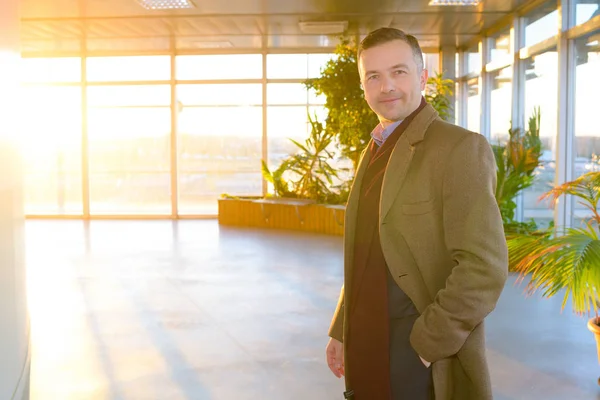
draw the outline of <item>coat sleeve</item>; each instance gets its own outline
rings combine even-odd
[[[501,215],[495,199],[496,179],[496,165],[491,146],[482,135],[470,133],[451,150],[443,180],[443,224],[445,243],[455,265],[445,283],[445,287],[439,291],[433,301],[416,320],[410,336],[411,345],[419,355],[431,363],[453,355],[459,351],[470,334],[495,307],[508,275],[508,253]]]
[[[332,319],[329,331],[329,336],[343,343],[343,334],[344,312],[344,286],[342,286],[337,306]]]

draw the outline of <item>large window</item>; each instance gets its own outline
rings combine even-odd
[[[110,86],[88,87],[88,120],[90,187],[90,214],[171,214],[170,188],[170,139],[171,123],[170,100],[170,87],[166,85],[138,86]]]
[[[88,208],[91,216],[122,215],[172,215],[174,201],[181,215],[214,215],[217,211],[217,200],[221,195],[258,196],[263,195],[262,161],[266,142],[266,161],[270,168],[277,168],[282,160],[300,150],[290,139],[304,144],[311,131],[309,116],[324,124],[326,120],[325,98],[306,88],[304,80],[318,77],[333,54],[259,54],[187,55],[175,56],[175,70],[171,71],[172,55],[88,57],[84,60],[74,57],[34,59],[25,59],[21,70],[24,87],[21,93],[23,130],[26,140],[26,212],[30,215],[82,215]],[[334,142],[331,147],[335,155],[330,164],[337,168],[351,168],[351,162],[342,158]],[[439,54],[426,54],[424,60],[432,75],[438,70]],[[176,175],[172,168],[174,160],[177,166]],[[171,192],[175,185],[178,193]],[[175,86],[170,85],[174,76]]]
[[[64,58],[25,58],[21,60],[21,82],[26,83],[56,83],[81,82],[81,59],[76,57],[66,57]]]
[[[293,79],[314,78],[319,76],[321,70],[331,58],[331,54],[323,53],[325,54],[271,54],[267,55],[267,79]]]
[[[468,80],[467,114],[467,129],[475,132],[480,133],[480,125],[481,117],[480,113],[481,109],[481,98],[479,88],[479,78],[473,78]]]
[[[81,129],[82,125],[81,110],[81,90],[79,86],[30,86],[21,88],[21,127],[24,137],[25,197],[25,210],[26,214],[53,215],[82,214],[82,196]]]
[[[306,139],[309,131],[309,111],[307,106],[309,95],[305,86],[301,83],[270,83],[267,87],[267,99],[268,103],[267,116],[268,146],[269,160],[268,164],[270,168],[277,168],[286,157],[297,152],[300,149],[292,143],[290,139],[301,142]]]
[[[600,80],[597,75],[600,70],[600,30],[590,35],[575,40],[576,56],[576,66],[575,75],[576,79],[575,108],[575,156],[573,169],[575,178],[587,172],[600,170],[600,166],[597,161],[597,157],[600,153],[600,133],[597,120],[598,108],[597,93],[600,93]],[[574,201],[573,224],[576,227],[581,225],[582,219],[589,216],[589,212],[576,201]]]
[[[170,56],[138,56],[134,57],[128,56],[123,57],[91,57],[87,59],[87,80],[91,82],[133,81],[170,80]]]
[[[325,123],[326,113],[323,105],[325,101],[324,96],[317,96],[313,90],[307,90],[302,81],[307,78],[318,77],[320,73],[332,56],[331,54],[274,54],[267,56],[267,77],[269,81],[267,88],[268,165],[271,170],[275,170],[280,166],[282,161],[300,150],[291,140],[304,144],[310,132],[311,127],[309,117],[320,122]],[[298,81],[295,83],[279,83],[275,79],[291,79]],[[335,160],[332,160],[332,165],[336,165]],[[269,192],[273,187],[269,186]]]
[[[493,144],[501,143],[505,143],[508,138],[509,132],[511,125],[512,97],[512,66],[490,73],[491,85],[492,89],[491,96],[490,119],[491,123],[490,128],[491,140]]]
[[[260,195],[262,191],[262,179],[260,162],[262,158],[262,89],[260,84],[230,84],[222,85],[204,84],[202,85],[177,85],[178,110],[179,202],[179,213],[184,214],[215,214],[217,210],[217,200],[222,194],[239,195]]]
[[[524,206],[524,219],[528,220],[533,218],[539,226],[547,226],[553,219],[553,212],[546,202],[538,202],[539,196],[546,192],[554,185],[556,164],[557,106],[558,56],[556,49],[542,54],[537,55],[522,61],[525,65],[526,82],[525,89],[525,128],[529,126],[528,122],[537,108],[540,112],[540,121],[539,132],[542,143],[542,155],[540,161],[540,166],[535,172],[535,179],[534,184],[523,192]]]
[[[246,55],[202,55],[180,56],[176,57],[176,78],[179,80],[209,80],[232,79],[262,79],[262,54],[248,54]]]
[[[82,130],[81,95],[81,58],[22,58],[20,80],[24,84],[20,92],[20,126],[24,139],[25,199],[25,213],[30,214],[78,215],[82,213],[82,177],[81,134]],[[59,84],[65,86],[47,86],[43,83]]]

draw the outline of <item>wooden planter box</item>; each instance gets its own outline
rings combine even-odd
[[[313,201],[308,200],[292,199],[236,198],[237,199],[224,198],[218,200],[218,218],[219,224],[224,225],[263,228],[295,230],[335,235],[343,235],[343,231],[345,212],[345,205],[333,205],[317,204]]]

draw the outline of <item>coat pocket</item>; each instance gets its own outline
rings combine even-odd
[[[431,212],[434,208],[435,203],[433,199],[431,200],[413,203],[408,203],[402,204],[402,213],[406,215],[416,215],[425,214]]]

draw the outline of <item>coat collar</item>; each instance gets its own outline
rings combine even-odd
[[[414,145],[424,140],[425,135],[428,127],[434,120],[438,118],[438,114],[436,110],[428,103],[423,108],[414,118],[409,125],[403,135],[407,138],[410,145]]]

